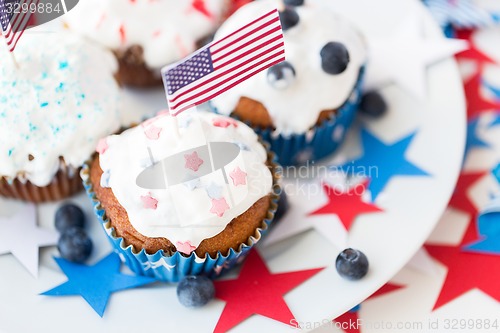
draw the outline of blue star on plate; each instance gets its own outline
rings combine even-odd
[[[416,166],[405,158],[405,154],[416,133],[413,133],[402,139],[392,144],[386,144],[365,129],[361,130],[361,137],[364,154],[356,160],[341,166],[342,170],[349,175],[356,176],[362,170],[363,176],[372,178],[368,188],[371,192],[373,202],[386,186],[391,178],[397,176],[430,176],[428,173]],[[377,175],[369,175],[375,169]]]
[[[490,148],[490,145],[479,137],[478,134],[479,117],[477,117],[469,121],[469,122],[467,126],[467,135],[466,146],[464,156],[466,157],[471,149],[474,148]]]
[[[495,118],[489,125],[490,128],[495,126],[500,125],[500,115],[496,116]]]
[[[477,223],[478,232],[481,236],[480,240],[464,247],[464,249],[471,252],[475,252],[491,254],[500,255],[500,196],[495,198],[481,214],[478,218]]]
[[[113,252],[92,266],[83,265],[70,262],[62,258],[54,258],[56,262],[68,278],[68,281],[56,287],[41,294],[48,296],[61,296],[78,295],[82,296],[93,309],[102,317],[109,299],[111,293],[144,285],[156,282],[153,278],[141,276],[133,276],[119,273],[121,262],[118,255]]]

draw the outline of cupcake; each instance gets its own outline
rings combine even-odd
[[[96,212],[112,244],[131,269],[139,274],[152,276],[165,281],[176,281],[186,275],[218,275],[244,257],[248,251],[264,234],[273,218],[277,205],[276,166],[273,161],[273,154],[268,152],[251,128],[233,119],[208,112],[181,113],[178,120],[165,113],[116,135],[107,137],[102,149],[83,169],[81,173],[87,193],[93,201]],[[178,132],[174,127],[178,121]]]
[[[227,8],[227,0],[163,0],[159,1],[143,0],[128,1],[120,0],[86,0],[80,2],[78,6],[68,14],[66,22],[71,29],[114,51],[119,63],[118,78],[123,84],[142,87],[161,85],[160,69],[165,65],[178,61],[193,52],[201,46],[206,37],[212,35],[220,23]]]
[[[364,39],[353,25],[316,1],[296,1],[260,0],[248,4],[240,9],[223,24],[216,34],[217,39],[229,34],[244,22],[260,16],[271,8],[278,8],[285,38],[286,61],[258,74],[237,86],[229,92],[214,99],[212,105],[218,113],[231,115],[249,124],[271,144],[272,149],[278,154],[280,163],[284,165],[298,164],[324,157],[334,152],[344,138],[346,131],[353,121],[360,98],[360,91],[364,68],[367,56]]]
[[[119,88],[114,77],[117,68],[116,61],[111,53],[68,33],[26,33],[18,43],[15,54],[18,65],[12,60],[6,48],[2,48],[0,52],[3,60],[0,65],[0,196],[36,202],[62,199],[82,189],[78,174],[79,167],[93,154],[99,138],[114,132],[119,128],[118,102]]]

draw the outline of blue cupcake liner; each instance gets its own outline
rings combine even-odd
[[[250,237],[247,242],[241,245],[237,251],[231,248],[227,254],[219,252],[214,259],[208,255],[203,258],[198,257],[194,252],[188,257],[184,256],[177,252],[172,255],[165,255],[162,249],[153,254],[149,254],[143,249],[138,253],[132,245],[127,246],[123,238],[117,236],[113,227],[93,189],[89,176],[90,162],[85,163],[81,171],[84,189],[93,204],[94,212],[102,226],[112,246],[119,255],[122,261],[136,274],[152,277],[165,282],[177,282],[184,277],[190,275],[203,275],[213,278],[220,276],[243,261],[253,247],[267,232],[274,218],[281,190],[278,184],[279,168],[276,162],[276,155],[270,152],[268,154],[273,172],[273,184],[272,201],[266,217],[262,222],[262,227],[257,229],[256,234]]]
[[[278,155],[278,162],[283,166],[302,164],[312,161],[318,160],[334,153],[343,142],[348,130],[351,126],[355,118],[362,95],[362,85],[364,77],[365,67],[363,66],[360,70],[357,81],[349,97],[345,102],[330,119],[302,134],[293,134],[289,135],[275,134],[273,128],[263,128],[254,127],[247,121],[247,125],[253,128],[255,132],[271,145],[271,150]],[[211,103],[210,106],[214,112],[219,113],[217,109]]]

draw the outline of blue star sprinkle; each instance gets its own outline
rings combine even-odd
[[[220,186],[212,182],[209,186],[206,187],[206,191],[208,195],[211,199],[220,199],[222,196],[222,192],[223,188]]]
[[[467,135],[466,146],[464,156],[466,157],[472,148],[490,148],[490,145],[481,139],[478,135],[479,116],[469,121],[469,122],[467,126]]]
[[[416,133],[413,133],[402,139],[392,144],[387,144],[381,141],[367,130],[363,129],[361,133],[361,137],[364,154],[356,160],[345,164],[340,168],[350,176],[360,176],[372,178],[368,188],[371,192],[372,198],[373,202],[386,186],[391,178],[395,176],[430,176],[428,173],[416,166],[405,158],[405,154]]]
[[[56,262],[67,277],[68,281],[56,287],[41,294],[48,296],[61,296],[78,295],[82,296],[93,309],[102,317],[109,299],[111,293],[123,290],[137,287],[155,282],[157,281],[150,277],[126,275],[119,272],[121,264],[119,257],[116,253],[111,253],[94,265],[90,266],[73,263],[61,258],[54,258]]]

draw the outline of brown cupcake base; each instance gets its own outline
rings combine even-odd
[[[0,196],[8,198],[26,201],[36,203],[55,201],[62,200],[73,195],[83,190],[83,186],[79,177],[79,170],[70,172],[68,169],[61,169],[54,177],[52,181],[49,185],[42,187],[37,186],[28,181],[27,182],[23,182],[17,178],[10,182],[4,177],[0,177]]]

